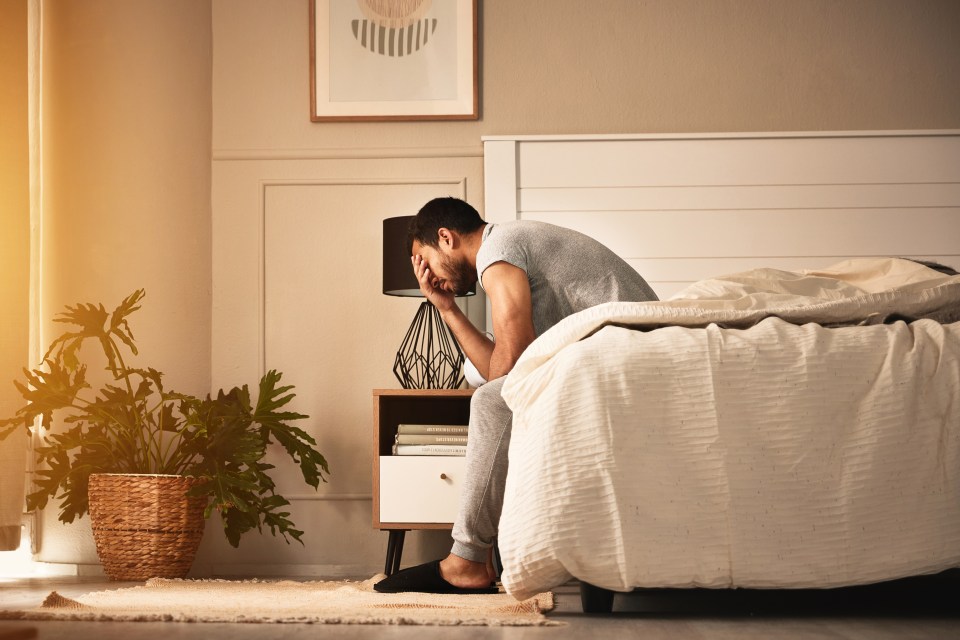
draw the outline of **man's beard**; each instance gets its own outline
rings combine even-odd
[[[466,295],[473,287],[476,282],[476,274],[465,258],[461,257],[457,259],[450,257],[442,256],[442,267],[450,276],[446,279],[452,288],[455,295],[460,296]]]

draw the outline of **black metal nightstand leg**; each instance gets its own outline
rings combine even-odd
[[[400,568],[402,554],[405,538],[406,530],[399,530],[397,533],[397,540],[395,545],[394,562],[392,573],[396,573]]]
[[[389,576],[399,570],[406,530],[388,530],[388,543],[384,573]]]

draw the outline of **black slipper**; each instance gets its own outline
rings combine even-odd
[[[499,593],[499,589],[493,584],[485,588],[460,588],[449,583],[441,575],[439,565],[441,561],[437,560],[405,569],[390,576],[374,585],[375,590],[382,593],[416,592],[440,594],[494,594]]]

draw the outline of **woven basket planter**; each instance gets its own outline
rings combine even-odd
[[[140,581],[155,577],[184,578],[190,569],[204,530],[204,498],[188,498],[185,494],[197,480],[189,477],[166,475],[92,474],[89,483],[89,506],[92,528],[99,558],[108,577],[112,580]]]

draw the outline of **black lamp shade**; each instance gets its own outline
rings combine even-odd
[[[402,216],[383,219],[383,275],[382,280],[383,294],[396,296],[417,297],[422,297],[418,282],[414,274],[407,246],[407,239],[408,225],[414,216]]]
[[[410,254],[407,247],[408,227],[414,216],[401,216],[383,219],[382,278],[382,293],[388,295],[410,297],[422,297],[418,282],[413,271]],[[465,296],[476,295],[476,285]]]

